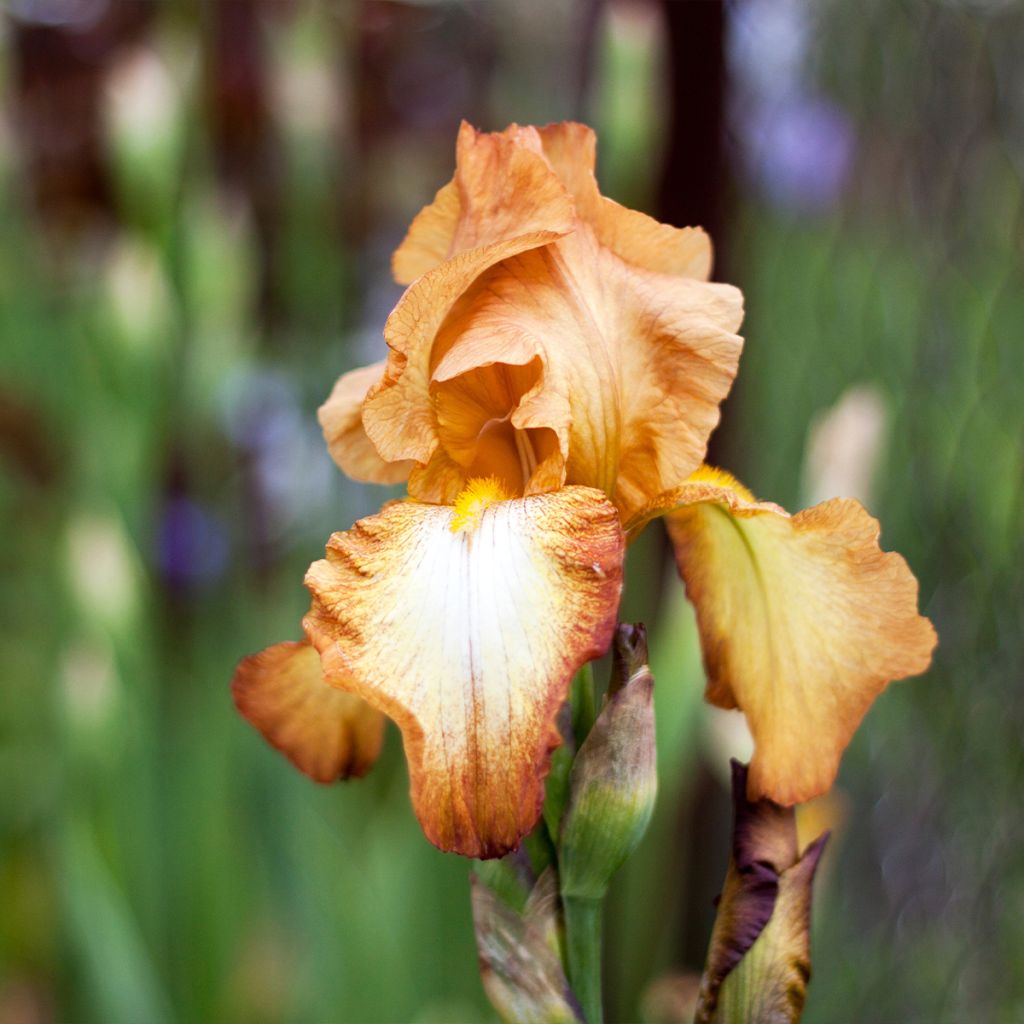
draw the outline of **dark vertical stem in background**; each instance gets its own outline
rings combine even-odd
[[[658,200],[658,219],[677,225],[702,225],[712,237],[715,255],[713,279],[730,281],[728,203],[730,180],[726,146],[727,72],[726,57],[727,7],[721,0],[684,1],[662,0],[667,37],[669,115],[664,168]],[[728,836],[728,795],[703,764],[680,827],[680,842],[687,844],[685,886],[677,909],[686,926],[678,933],[675,962],[699,971],[715,914],[708,892],[717,892],[721,882],[720,846],[707,838],[721,828],[723,850]],[[707,458],[710,463],[729,462],[724,454],[731,446],[721,426],[712,436]],[[729,424],[728,413],[723,413],[722,424]]]
[[[722,0],[702,0],[691,2],[662,0],[667,36],[667,92],[669,99],[664,169],[659,192],[657,218],[676,226],[700,225],[710,233],[714,248],[713,280],[735,283],[729,257],[729,201],[732,181],[726,144],[728,73],[725,48],[728,23],[728,7]],[[729,433],[728,398],[723,406],[722,424],[712,435],[707,456],[709,463],[729,465],[728,455],[735,450]]]
[[[576,23],[574,38],[577,49],[577,64],[575,72],[574,88],[575,92],[572,108],[572,116],[584,122],[588,121],[590,112],[589,98],[596,58],[595,45],[604,5],[603,0],[579,0],[576,15]]]
[[[726,81],[725,44],[726,10],[721,0],[686,2],[662,0],[667,36],[668,112],[664,170],[658,195],[658,219],[680,226],[701,225],[713,236],[716,254],[714,278],[725,280],[724,186],[726,174],[724,143]]]

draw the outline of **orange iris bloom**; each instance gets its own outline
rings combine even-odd
[[[879,551],[877,525],[856,501],[830,501],[794,516],[754,498],[729,475],[702,467],[707,441],[738,367],[742,294],[730,285],[708,283],[712,248],[703,230],[666,226],[601,196],[594,177],[595,137],[590,128],[568,123],[480,134],[464,123],[459,133],[454,178],[414,220],[392,263],[396,279],[409,286],[385,325],[386,361],[343,375],[319,414],[331,455],[347,474],[362,481],[407,484],[408,497],[336,535],[305,578],[313,597],[302,644],[277,645],[242,661],[232,684],[240,711],[303,770],[321,781],[365,772],[379,747],[384,714],[400,726],[408,759],[414,808],[429,839],[441,848],[476,857],[499,856],[516,845],[538,820],[551,752],[561,740],[553,722],[577,669],[606,650],[616,623],[626,543],[653,518],[666,515],[679,567],[697,611],[712,703],[745,710],[755,739],[749,794],[794,804],[829,789],[842,751],[873,698],[891,681],[926,669],[935,640],[931,624],[917,613],[917,584],[901,557]]]

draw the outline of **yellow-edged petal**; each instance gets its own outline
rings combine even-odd
[[[350,371],[338,379],[331,394],[317,412],[329,452],[336,463],[348,476],[365,483],[393,484],[405,481],[415,464],[405,460],[389,462],[384,460],[365,432],[362,421],[362,406],[368,390],[382,379],[384,371],[384,361]]]
[[[718,706],[744,710],[756,744],[748,778],[750,799],[765,797],[786,805],[807,801],[832,787],[842,753],[869,706],[890,681],[919,674],[928,667],[937,638],[930,622],[917,613],[918,585],[902,556],[879,549],[879,525],[856,500],[834,498],[791,517],[776,505],[754,501],[726,475],[705,473],[665,495],[635,517],[630,531],[649,518],[666,513],[679,569],[696,611],[708,681],[707,699]]]
[[[557,437],[567,482],[604,489],[626,517],[695,470],[705,453],[708,436],[719,420],[719,407],[735,376],[743,340],[734,333],[742,318],[742,296],[737,289],[640,269],[627,263],[599,243],[590,227],[581,224],[571,236],[506,259],[479,276],[451,311],[439,339],[441,356],[432,373],[433,393],[440,399],[463,377],[493,366],[520,367],[539,362],[540,377],[512,408],[494,407],[519,431],[548,429]],[[418,495],[433,500],[451,500],[451,495]]]
[[[356,696],[330,685],[325,681],[318,652],[307,642],[283,642],[241,660],[232,681],[232,695],[239,712],[276,748],[287,756],[296,767],[314,780],[323,783],[364,775],[376,761],[381,748],[385,719],[381,713]]]
[[[622,580],[623,539],[616,511],[599,492],[581,487],[509,501],[478,502],[471,522],[454,522],[455,508],[400,502],[330,538],[326,559],[312,564],[305,580],[314,600],[304,625],[330,676],[393,718],[402,730],[410,773],[413,805],[428,838],[441,848],[476,857],[496,857],[515,847],[539,818],[551,752],[560,740],[553,721],[577,668],[606,650],[614,627]]]

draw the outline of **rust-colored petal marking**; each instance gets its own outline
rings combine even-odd
[[[351,478],[367,483],[393,484],[405,481],[415,464],[406,460],[391,462],[385,461],[367,436],[362,424],[362,406],[368,390],[383,378],[384,362],[349,371],[338,379],[328,399],[319,409],[318,416],[330,454],[339,467]]]
[[[577,487],[515,500],[485,500],[483,486],[457,508],[408,502],[395,504],[330,539],[326,559],[312,564],[305,580],[314,602],[303,626],[321,654],[327,675],[344,678],[346,687],[392,717],[402,730],[410,773],[413,804],[427,837],[442,849],[476,857],[496,857],[514,848],[539,818],[551,752],[560,741],[553,721],[577,668],[605,651],[612,635],[622,583],[623,536],[615,510],[598,491]]]
[[[381,749],[385,720],[381,713],[356,696],[330,685],[325,681],[318,652],[307,642],[283,642],[241,660],[232,681],[232,693],[237,709],[273,746],[286,755],[293,764],[312,779],[322,783],[363,776],[375,763]]]
[[[921,673],[928,667],[937,638],[930,622],[917,613],[918,585],[902,556],[879,549],[879,525],[856,500],[833,499],[791,516],[775,505],[756,501],[727,474],[706,469],[638,514],[631,526],[633,530],[658,511],[666,514],[679,568],[697,615],[708,682],[707,700],[721,707],[744,710],[756,744],[748,781],[751,799],[765,796],[786,805],[807,801],[831,788],[842,753],[871,703],[891,681]]]

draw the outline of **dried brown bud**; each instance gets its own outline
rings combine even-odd
[[[502,1019],[509,1022],[531,1021],[540,1024],[581,1024],[582,1016],[565,976],[559,949],[556,882],[553,872],[549,870],[540,876],[521,913],[512,908],[475,876],[471,879],[473,915],[482,980],[488,997]]]
[[[732,852],[703,976],[696,1024],[725,1024],[734,1020],[757,1024],[795,1024],[800,1020],[810,976],[810,916],[812,881],[828,835],[822,835],[798,856],[795,811],[764,799],[751,803],[747,798],[747,767],[733,760],[734,830]]]

